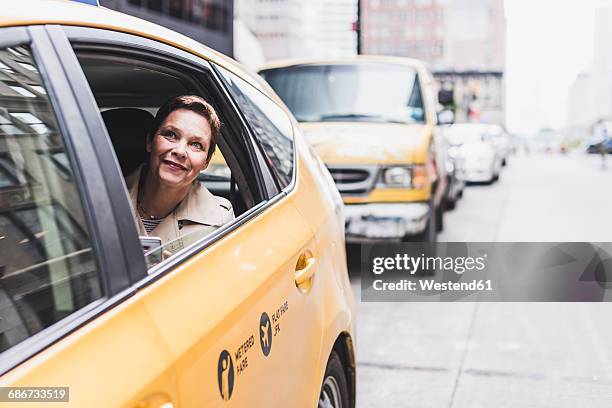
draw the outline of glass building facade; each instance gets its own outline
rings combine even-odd
[[[234,0],[101,0],[100,5],[150,21],[186,35],[205,45],[229,56],[233,56],[233,22]]]

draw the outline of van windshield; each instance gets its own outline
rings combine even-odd
[[[352,121],[405,123],[425,123],[425,115],[423,100],[416,70],[407,66],[393,64],[369,63],[368,64],[304,65],[266,70],[259,72],[287,105],[297,119],[302,122]]]

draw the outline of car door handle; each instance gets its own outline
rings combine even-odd
[[[312,285],[312,281],[316,270],[316,260],[310,251],[306,250],[298,259],[296,265],[294,278],[297,287],[304,293],[309,291]]]

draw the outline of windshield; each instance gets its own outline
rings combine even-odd
[[[260,73],[267,80],[299,121],[304,122],[333,121],[352,121],[406,123],[425,123],[425,115],[423,101],[416,71],[412,67],[390,64],[369,63],[356,65],[341,64],[333,65],[307,65],[266,70]]]

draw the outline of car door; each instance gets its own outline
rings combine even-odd
[[[316,406],[320,384],[319,357],[322,337],[321,308],[316,300],[317,278],[316,246],[313,233],[286,193],[273,183],[274,177],[253,137],[252,127],[242,114],[242,107],[234,102],[206,61],[170,46],[135,36],[94,29],[64,28],[73,43],[103,44],[123,51],[127,59],[132,52],[166,59],[168,66],[180,63],[202,73],[213,82],[204,83],[220,110],[226,126],[238,129],[231,137],[240,138],[246,152],[242,155],[225,148],[223,154],[226,160],[234,153],[234,168],[240,166],[239,179],[255,173],[261,191],[265,191],[262,200],[238,216],[236,220],[149,270],[149,275],[136,285],[135,290],[146,308],[170,353],[181,406],[223,406],[229,401],[236,406]],[[294,177],[293,143],[285,144],[289,162],[284,178],[291,183]],[[285,113],[277,107],[276,121],[286,121],[275,126],[290,131],[291,125]],[[293,136],[289,135],[275,135],[289,142]],[[296,190],[296,185],[292,184],[286,190]],[[264,115],[261,120],[271,120]]]
[[[0,30],[0,193],[0,367],[2,374],[0,385],[4,387],[43,387],[54,392],[12,394],[38,407],[42,401],[62,401],[71,406],[125,406],[156,407],[178,401],[170,352],[144,305],[129,289],[130,285],[145,274],[144,259],[131,261],[125,237],[136,234],[133,223],[116,223],[115,211],[121,210],[122,203],[110,201],[110,196],[117,195],[116,186],[108,183],[100,164],[102,150],[92,142],[90,130],[82,109],[70,87],[65,62],[59,58],[45,26],[5,28]],[[108,169],[116,177],[120,177],[116,166]]]

